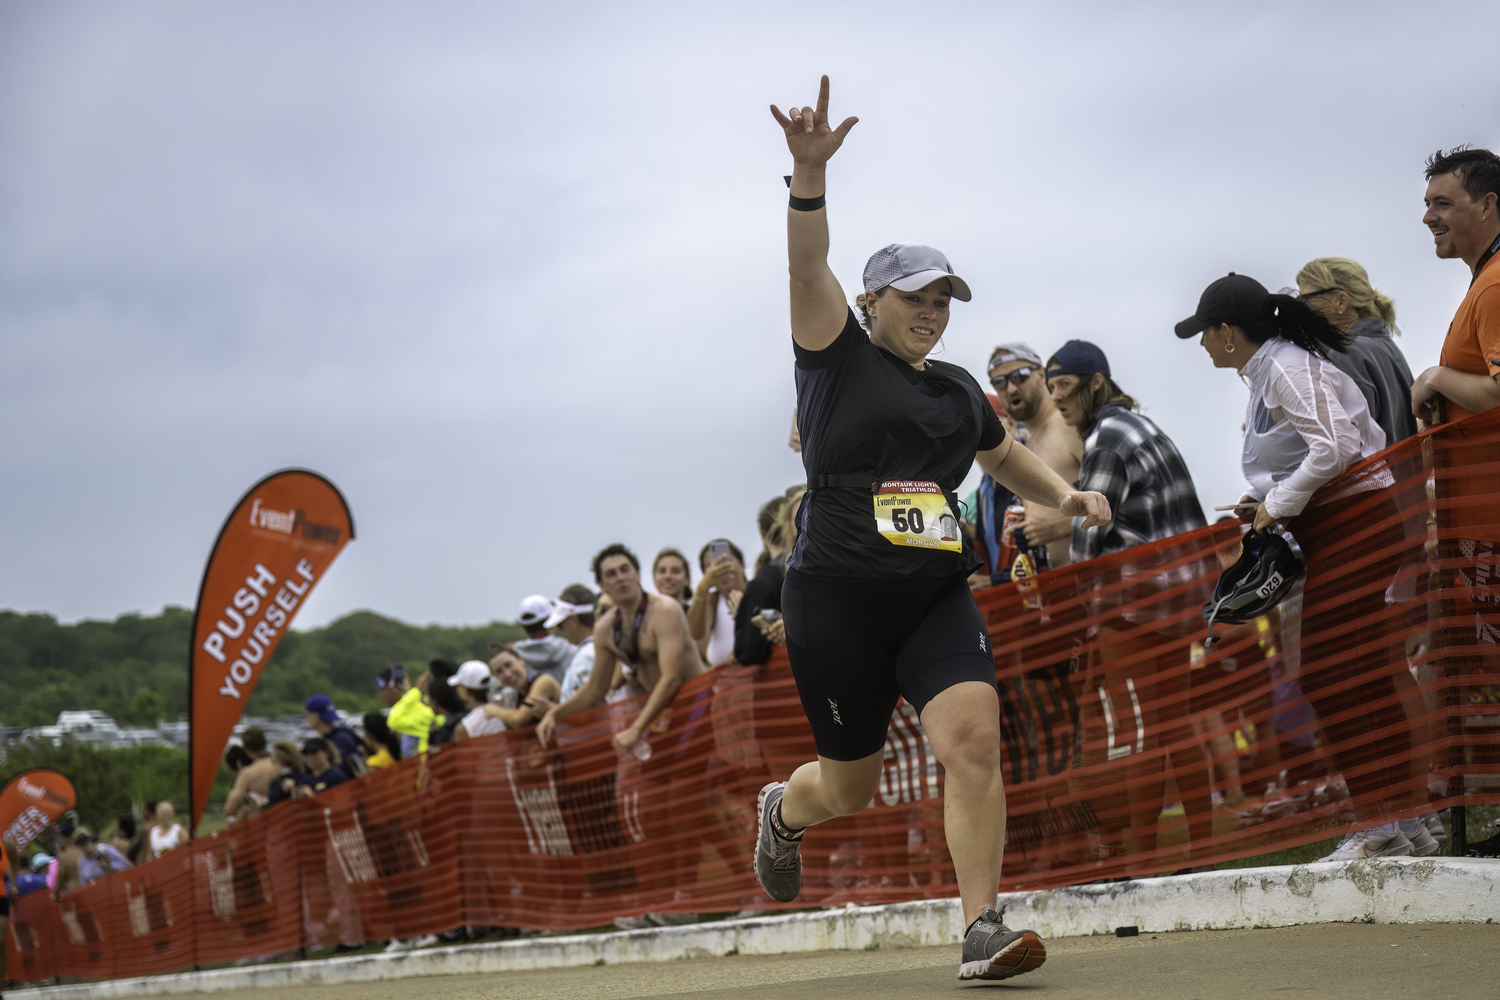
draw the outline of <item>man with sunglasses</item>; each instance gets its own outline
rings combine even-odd
[[[1023,342],[1000,344],[992,353],[987,367],[989,381],[1014,426],[1015,436],[1067,483],[1077,481],[1084,445],[1076,429],[1063,421],[1048,391],[1042,360],[1035,349]],[[1068,565],[1072,520],[1049,508],[1027,502],[1025,518],[1020,525],[1029,545],[1046,544],[1050,567]],[[1003,582],[1005,568],[994,565],[1006,506],[1020,502],[987,476],[980,486],[980,509],[975,529],[986,547],[993,583]]]

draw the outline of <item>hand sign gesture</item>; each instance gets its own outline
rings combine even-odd
[[[784,130],[787,144],[796,164],[822,167],[840,147],[846,136],[857,121],[857,117],[848,117],[836,130],[830,126],[828,117],[829,79],[825,74],[821,79],[817,107],[789,108],[789,115],[783,115],[775,105],[770,106],[771,113]]]

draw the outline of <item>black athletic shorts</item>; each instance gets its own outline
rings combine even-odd
[[[10,902],[8,897],[0,890],[0,919],[7,918],[10,912]],[[0,944],[1,948],[5,944]]]
[[[806,716],[813,730],[819,756],[847,762],[870,756],[883,748],[891,715],[900,695],[920,713],[940,691],[966,681],[981,681],[994,687],[996,675],[987,629],[963,574],[939,578],[837,578],[813,576],[789,568],[783,588],[783,610],[789,658]]]

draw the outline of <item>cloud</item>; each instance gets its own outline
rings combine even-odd
[[[753,552],[755,509],[803,473],[784,443],[794,397],[786,322],[782,176],[789,162],[765,105],[811,100],[820,71],[834,77],[834,112],[862,118],[830,172],[831,261],[851,295],[868,252],[892,240],[919,239],[943,247],[977,293],[955,316],[942,356],[978,372],[993,343],[1022,336],[1045,350],[1078,335],[1103,345],[1122,383],[1184,450],[1207,506],[1236,498],[1243,388],[1169,333],[1213,277],[1237,269],[1277,288],[1314,255],[1353,255],[1397,301],[1412,369],[1429,366],[1467,281],[1461,267],[1434,259],[1420,219],[1421,159],[1438,145],[1496,141],[1492,124],[1470,97],[1495,90],[1491,62],[1449,75],[1412,56],[1423,15],[1398,6],[957,6],[939,16],[896,5],[832,7],[377,5],[372,4],[9,8],[0,19],[0,427],[0,544],[7,556],[0,606],[95,617],[192,601],[207,549],[230,505],[263,473],[294,464],[325,472],[348,496],[360,534],[298,620],[305,627],[365,606],[412,621],[471,622],[511,616],[520,597],[586,578],[589,555],[608,541],[690,550],[723,533]]]

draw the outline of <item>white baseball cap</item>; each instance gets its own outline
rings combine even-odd
[[[492,681],[490,669],[486,663],[476,660],[470,660],[461,664],[457,672],[449,678],[448,683],[452,686],[461,686],[476,689],[484,689],[489,687]]]
[[[544,622],[545,627],[554,628],[567,618],[574,615],[589,613],[593,611],[593,605],[578,605],[558,600],[552,613]]]
[[[538,624],[545,620],[552,614],[554,607],[554,602],[549,598],[543,595],[533,595],[524,599],[520,605],[519,623],[524,626]]]

